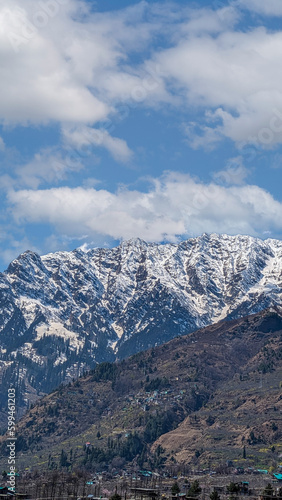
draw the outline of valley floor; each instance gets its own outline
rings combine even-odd
[[[65,499],[82,500],[87,498],[121,500],[151,500],[160,498],[174,500],[180,499],[219,500],[239,500],[247,497],[253,500],[257,499],[268,500],[282,498],[282,484],[277,481],[269,474],[261,474],[257,475],[251,474],[228,474],[224,475],[216,474],[199,474],[195,472],[185,476],[176,475],[172,476],[175,472],[166,472],[162,475],[156,473],[146,478],[144,475],[126,472],[110,476],[110,473],[92,474],[79,471],[72,473],[54,471],[38,475],[28,475],[20,477],[17,482],[17,492],[23,492],[14,498],[25,498],[31,500],[38,499],[61,500]],[[180,490],[178,494],[172,494],[172,489],[176,482]],[[198,482],[199,492],[191,491]]]

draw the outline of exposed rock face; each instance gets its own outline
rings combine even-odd
[[[248,236],[204,235],[181,243],[160,245],[147,243],[138,239],[125,242],[116,248],[110,249],[75,250],[71,252],[59,252],[41,257],[33,252],[27,251],[14,260],[0,277],[0,329],[1,365],[14,373],[17,360],[17,381],[25,379],[37,391],[47,391],[69,377],[74,377],[97,362],[125,357],[133,353],[165,342],[178,335],[183,335],[222,319],[238,318],[281,303],[282,281],[282,242],[274,240],[262,241]]]
[[[59,468],[61,464],[58,450],[65,449],[73,467],[87,466],[104,467],[104,463],[116,465],[116,458],[122,458],[129,464],[149,460],[158,467],[165,459],[167,465],[171,465],[171,458],[197,469],[219,466],[232,459],[237,466],[246,466],[243,455],[247,452],[248,464],[257,467],[258,462],[267,467],[280,455],[282,432],[282,398],[281,391],[282,369],[282,311],[280,307],[272,307],[256,314],[231,321],[221,321],[190,334],[176,337],[167,343],[136,354],[118,363],[101,363],[87,375],[70,384],[66,384],[44,397],[17,423],[17,465],[20,471],[30,467],[46,469],[48,463],[54,462]],[[7,436],[0,436],[0,466],[3,470],[8,460]],[[90,455],[80,443],[90,442],[92,450]]]

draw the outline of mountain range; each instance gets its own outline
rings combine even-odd
[[[280,308],[271,308],[256,314],[235,320],[217,323],[190,334],[178,337],[164,344],[136,354],[122,361],[113,363],[105,362],[75,381],[61,386],[50,394],[42,398],[22,417],[17,426],[17,465],[20,471],[30,466],[32,470],[65,467],[83,467],[90,470],[120,469],[131,464],[143,469],[157,469],[164,464],[170,466],[181,463],[194,468],[206,467],[212,470],[229,462],[242,467],[250,466],[262,469],[277,468],[281,458],[282,418],[282,313]],[[7,444],[5,435],[0,441],[2,458],[0,466],[5,467]]]
[[[112,362],[149,348],[162,344],[179,335],[188,334],[198,329],[222,320],[232,320],[281,304],[282,280],[282,241],[269,239],[264,241],[247,236],[205,235],[175,244],[149,244],[139,239],[129,240],[112,249],[90,249],[80,248],[70,252],[59,252],[42,256],[28,250],[14,260],[0,276],[0,374],[3,388],[12,383],[19,389],[19,408],[25,408],[38,397],[57,387],[60,383],[70,381],[101,362]],[[3,407],[6,403],[4,393],[0,401]]]

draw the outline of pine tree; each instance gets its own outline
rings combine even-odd
[[[210,495],[210,499],[213,500],[220,500],[220,496],[218,492],[217,491],[213,491]]]
[[[177,482],[173,482],[175,483],[172,485],[171,491],[173,496],[177,496],[180,492],[180,488]]]
[[[61,452],[60,461],[60,466],[62,467],[66,467],[68,465],[67,454],[62,448]]]

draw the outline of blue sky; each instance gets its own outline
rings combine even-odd
[[[282,164],[282,32],[281,27],[282,9],[281,0],[246,0],[186,2],[133,1],[35,0],[1,0],[0,5],[0,151],[1,171],[0,175],[1,231],[0,268],[4,269],[11,260],[27,249],[43,253],[72,249],[81,246],[112,246],[122,240],[137,237],[156,242],[176,241],[207,232],[250,235],[262,238],[282,238],[281,168]]]

